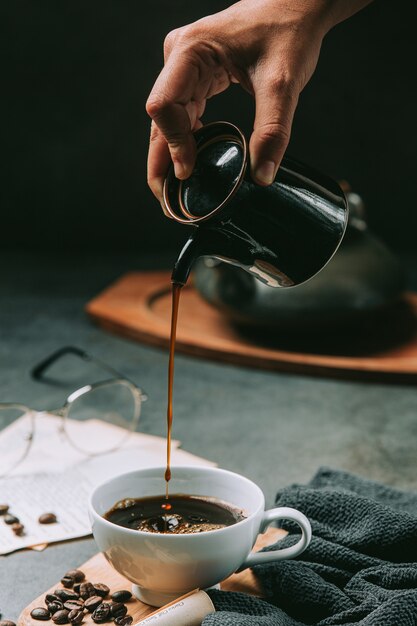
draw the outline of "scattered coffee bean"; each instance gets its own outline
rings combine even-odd
[[[107,596],[110,590],[110,589],[106,584],[102,583],[93,583],[93,586],[97,595],[103,598]]]
[[[126,614],[128,610],[124,603],[132,599],[132,593],[126,589],[115,590],[112,594],[108,585],[101,583],[93,583],[86,581],[84,572],[77,569],[67,570],[61,580],[62,588],[55,589],[53,593],[45,594],[45,602],[47,609],[40,607],[32,610],[31,616],[35,619],[46,620],[52,617],[54,624],[67,624],[71,622],[71,626],[78,626],[82,624],[86,613],[90,611],[93,622],[98,624],[113,621],[118,626],[130,626],[133,622],[133,616]],[[0,626],[17,626],[13,621],[0,619]],[[111,592],[112,604],[103,601]],[[54,514],[43,514],[48,515],[55,517]],[[6,517],[7,510],[3,513]],[[42,523],[53,523],[48,521]]]
[[[73,590],[64,588],[59,588],[55,589],[54,594],[63,602],[67,601],[68,600],[73,600],[79,599],[79,595]]]
[[[55,514],[53,513],[48,512],[43,514],[39,516],[38,521],[41,524],[48,524],[55,523],[57,522],[57,518]]]
[[[52,616],[52,620],[57,624],[67,624],[69,621],[68,617],[70,612],[66,609],[62,609],[58,611]]]
[[[111,598],[114,602],[124,602],[128,601],[132,598],[132,594],[130,591],[126,590],[119,590],[112,593]]]
[[[69,615],[69,611],[65,609],[57,611],[52,617],[52,620],[57,624],[67,624],[69,621],[68,617]]]
[[[95,623],[103,623],[111,619],[110,610],[110,605],[107,603],[101,603],[94,611],[92,614],[92,618]]]
[[[60,601],[58,600],[50,602],[47,606],[48,606],[48,609],[51,614],[52,615],[58,611],[63,609],[64,607],[63,603]]]
[[[115,603],[111,605],[110,606],[110,613],[113,618],[122,617],[126,615],[127,611],[127,607],[122,603]]]
[[[11,514],[8,513],[4,515],[4,522],[9,525],[20,523],[20,519],[15,516]]]
[[[9,508],[9,505],[5,504],[0,504],[0,515],[4,515],[8,512]],[[10,620],[3,620],[3,622],[8,621]]]
[[[59,598],[58,596],[54,594],[48,593],[45,597],[45,602],[47,605],[51,602],[53,602],[59,600]]]
[[[102,602],[102,597],[96,595],[90,597],[85,600],[84,606],[91,614]]]
[[[33,619],[40,620],[49,620],[51,616],[47,608],[41,607],[37,607],[32,610],[30,614]]]
[[[130,615],[125,615],[127,616],[119,617],[115,618],[114,621],[118,626],[129,626],[131,625],[133,621],[133,617]]]
[[[75,579],[73,580],[77,583],[84,581],[85,577],[85,573],[78,569],[70,569],[72,570],[67,571],[65,575],[66,576],[70,576]]]
[[[11,526],[12,529],[16,536],[22,536],[24,533],[24,525],[20,523],[13,523]]]
[[[74,584],[75,580],[74,577],[71,576],[67,574],[61,578],[61,584],[66,588],[72,588]]]
[[[16,626],[16,623],[10,620],[2,620],[0,615],[0,626]]]
[[[75,599],[73,600],[69,600],[64,603],[64,608],[70,611],[74,609],[79,609],[84,607],[84,601],[80,599],[76,600]]]
[[[83,621],[84,615],[84,613],[82,609],[79,608],[71,610],[68,616],[69,621],[75,626],[79,625]]]
[[[80,584],[79,593],[80,596],[85,600],[89,598],[90,597],[97,595],[95,591],[94,587],[91,582],[86,581]]]

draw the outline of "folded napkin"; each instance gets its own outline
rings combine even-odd
[[[310,520],[312,527],[311,545],[297,558],[254,567],[253,571],[263,588],[265,601],[240,593],[209,591],[217,611],[204,619],[203,626],[299,626],[308,624],[318,626],[417,626],[417,492],[406,492],[348,473],[328,468],[321,468],[307,485],[292,485],[279,491],[276,498],[276,505],[293,507],[304,513]],[[283,522],[282,526],[289,534],[278,544],[285,548],[299,539],[299,530],[294,522]]]

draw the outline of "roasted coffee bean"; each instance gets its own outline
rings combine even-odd
[[[86,581],[86,582],[81,583],[79,591],[79,595],[85,600],[89,598],[90,597],[97,595],[95,591],[94,587],[91,582]]]
[[[0,626],[16,626],[16,623],[10,620],[2,620],[0,615]]]
[[[73,569],[66,572],[65,576],[69,576],[73,577],[75,582],[79,583],[85,580],[85,575],[83,571],[77,569]]]
[[[0,515],[4,515],[8,512],[9,508],[9,505],[5,504],[0,504]],[[3,620],[3,622],[8,621],[10,620]]]
[[[80,587],[81,583],[74,583],[73,588],[74,591],[79,594],[80,592]]]
[[[84,607],[84,601],[80,599],[76,600],[69,600],[64,603],[64,608],[70,611],[74,609],[79,609]]]
[[[63,609],[64,607],[63,603],[60,601],[58,600],[50,602],[47,606],[48,606],[48,609],[51,614],[52,615],[58,611]]]
[[[16,536],[22,536],[24,533],[24,525],[20,523],[13,523],[11,526],[12,529]]]
[[[133,621],[133,617],[130,615],[125,615],[127,616],[118,617],[114,619],[114,622],[119,626],[129,626],[131,625]]]
[[[107,596],[110,590],[110,589],[106,584],[102,583],[93,583],[93,586],[97,595],[102,597],[103,598]]]
[[[55,514],[50,512],[43,514],[39,516],[38,521],[41,524],[48,524],[55,523],[57,522],[57,518]]]
[[[75,626],[76,626],[82,622],[84,617],[84,613],[82,609],[79,608],[71,610],[68,616],[69,621]]]
[[[114,602],[124,602],[128,601],[132,598],[132,594],[130,591],[126,590],[119,590],[112,593],[111,598]]]
[[[47,605],[51,602],[58,600],[59,600],[59,598],[58,596],[54,594],[48,593],[45,597],[45,602]]]
[[[92,596],[85,600],[84,606],[88,611],[92,613],[102,602],[102,598],[100,596],[94,595],[96,596]]]
[[[122,617],[126,615],[127,611],[127,607],[122,603],[115,603],[111,605],[110,606],[110,611],[111,615],[113,618]]]
[[[40,620],[49,620],[51,616],[49,610],[43,607],[37,607],[32,610],[30,614],[33,619]]]
[[[95,610],[92,614],[92,618],[95,623],[102,623],[111,620],[110,607],[111,606],[107,603],[101,603]]]
[[[69,615],[69,611],[65,609],[57,611],[52,617],[52,620],[57,624],[66,624],[69,622],[68,615]]]
[[[20,519],[15,516],[9,513],[6,513],[3,518],[5,523],[9,525],[15,524],[16,523],[20,523]]]
[[[61,579],[61,584],[66,588],[72,588],[74,584],[75,580],[73,577],[66,574]]]
[[[70,600],[74,600],[79,599],[79,595],[73,590],[64,588],[59,588],[55,589],[54,594],[63,602]]]

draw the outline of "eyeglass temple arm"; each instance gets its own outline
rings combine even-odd
[[[127,377],[97,358],[92,356],[80,348],[73,346],[67,346],[57,350],[32,368],[31,375],[35,380],[40,380],[47,369],[60,358],[68,354],[72,354],[81,358],[86,361],[95,363],[108,372],[117,378],[124,378],[128,380]]]

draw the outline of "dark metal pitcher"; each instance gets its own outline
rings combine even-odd
[[[201,256],[209,256],[243,268],[268,285],[276,287],[287,287],[301,284],[312,277],[323,268],[335,253],[344,235],[348,218],[347,202],[343,191],[335,181],[303,164],[285,156],[273,184],[266,187],[255,184],[250,177],[248,165],[248,141],[237,127],[227,122],[216,122],[205,126],[195,132],[197,147],[197,159],[192,175],[183,182],[175,177],[173,167],[168,172],[164,186],[164,211],[167,216],[190,227],[191,233],[175,264],[172,275],[173,282],[185,284],[195,259]]]

